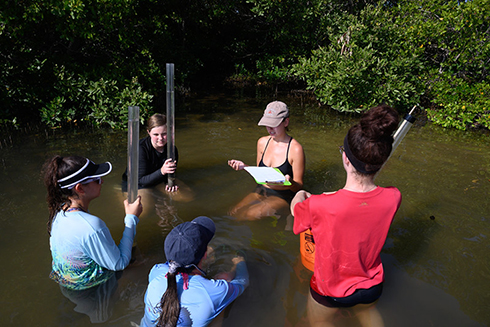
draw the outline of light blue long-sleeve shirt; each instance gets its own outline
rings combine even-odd
[[[202,326],[206,326],[228,305],[241,295],[249,283],[249,278],[246,263],[243,261],[237,264],[235,278],[230,282],[220,279],[215,280],[211,279],[207,279],[199,275],[189,275],[189,285],[187,290],[183,290],[183,279],[181,274],[176,275],[178,293],[181,307],[180,315],[177,324],[178,327],[189,326],[197,327]],[[149,284],[145,296],[145,313],[140,325],[140,327],[151,327],[155,326],[160,314],[159,304],[163,295],[167,288],[167,279],[165,276],[169,268],[168,263],[155,265],[150,272],[149,277]]]
[[[136,226],[140,220],[135,216],[130,214],[125,217],[125,228],[119,246],[116,245],[106,224],[98,217],[82,211],[65,212],[61,211],[56,215],[51,228],[50,246],[53,260],[52,265],[52,271],[50,277],[67,288],[79,290],[89,288],[104,282],[112,276],[113,271],[122,270],[129,264],[133,242],[136,232]]]

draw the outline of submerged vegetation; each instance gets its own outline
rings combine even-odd
[[[122,129],[126,126],[128,105],[139,105],[142,109],[142,119],[165,106],[165,63],[175,62],[176,87],[182,92],[194,91],[209,86],[222,87],[226,84],[267,86],[275,92],[302,89],[310,90],[325,111],[333,109],[342,112],[360,112],[377,103],[386,102],[404,113],[418,103],[432,122],[445,127],[461,129],[490,129],[490,0],[457,1],[427,0],[403,1],[277,0],[205,0],[201,1],[121,0],[31,0],[19,2],[8,0],[0,3],[0,124],[21,125],[34,121],[53,126],[76,122]]]

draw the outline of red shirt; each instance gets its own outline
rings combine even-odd
[[[331,194],[314,195],[302,202],[297,204],[294,209],[294,233],[298,234],[311,228],[315,243],[315,259],[314,272],[309,285],[318,293],[326,296],[337,297],[345,297],[351,295],[356,289],[367,289],[384,281],[383,267],[381,262],[380,253],[385,242],[390,225],[401,203],[401,195],[398,189],[391,187],[384,188],[378,187],[372,191],[364,193],[353,192],[343,189]]]

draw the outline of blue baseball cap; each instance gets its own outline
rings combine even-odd
[[[176,262],[183,266],[196,265],[200,262],[207,250],[207,246],[208,244],[214,236],[216,228],[214,222],[209,218],[205,216],[200,216],[189,222],[185,222],[175,227],[167,236],[164,243],[164,249],[167,260]]]

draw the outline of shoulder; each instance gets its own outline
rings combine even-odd
[[[294,155],[300,156],[304,156],[304,151],[302,146],[297,140],[293,138],[291,141],[290,148],[290,153]]]
[[[222,293],[226,294],[230,286],[230,282],[223,279],[208,279],[203,277],[199,275],[193,275],[190,281],[190,285],[191,284],[199,285],[201,289],[205,290],[209,295],[214,295]]]
[[[257,144],[258,146],[265,147],[266,144],[270,138],[270,136],[263,136],[258,139]]]
[[[333,200],[338,201],[339,195],[340,194],[336,191],[332,192],[326,192],[319,194],[314,194],[304,201],[302,202],[311,205],[328,202]]]
[[[107,227],[104,221],[96,216],[93,215],[82,211],[76,213],[80,219],[77,220],[81,223],[89,225],[94,231],[98,231]]]
[[[147,136],[142,139],[140,139],[139,143],[140,147],[146,150],[149,150],[151,146],[152,149],[151,141],[149,136]]]
[[[100,232],[109,231],[104,221],[97,217],[87,213],[77,211],[75,212],[70,212],[66,213],[62,212],[58,213],[52,227],[52,235],[56,238],[74,238],[81,239],[90,238],[96,235]]]
[[[401,193],[397,188],[392,186],[387,186],[389,187],[384,187],[382,188],[384,192],[388,193],[386,194],[391,194],[391,195],[399,200],[401,200]]]
[[[169,268],[168,263],[158,263],[160,264],[155,264],[150,271],[150,274],[154,273],[163,272],[167,272]]]
[[[139,140],[140,145],[142,145],[148,143],[150,141],[150,137],[148,136],[145,137]]]
[[[294,148],[298,148],[302,149],[302,145],[294,138],[292,138],[291,141],[291,147]]]
[[[271,136],[264,136],[260,138],[259,138],[257,142],[257,152],[259,153],[263,153],[268,141],[269,141],[270,137]]]
[[[380,187],[380,189],[381,189],[385,192],[386,192],[394,194],[400,194],[401,196],[401,192],[395,187],[391,186],[386,186],[388,187]]]
[[[150,271],[149,276],[149,281],[151,281],[161,276],[166,276],[164,275],[168,272],[168,268],[169,268],[167,263],[158,263],[160,264],[155,264]]]

